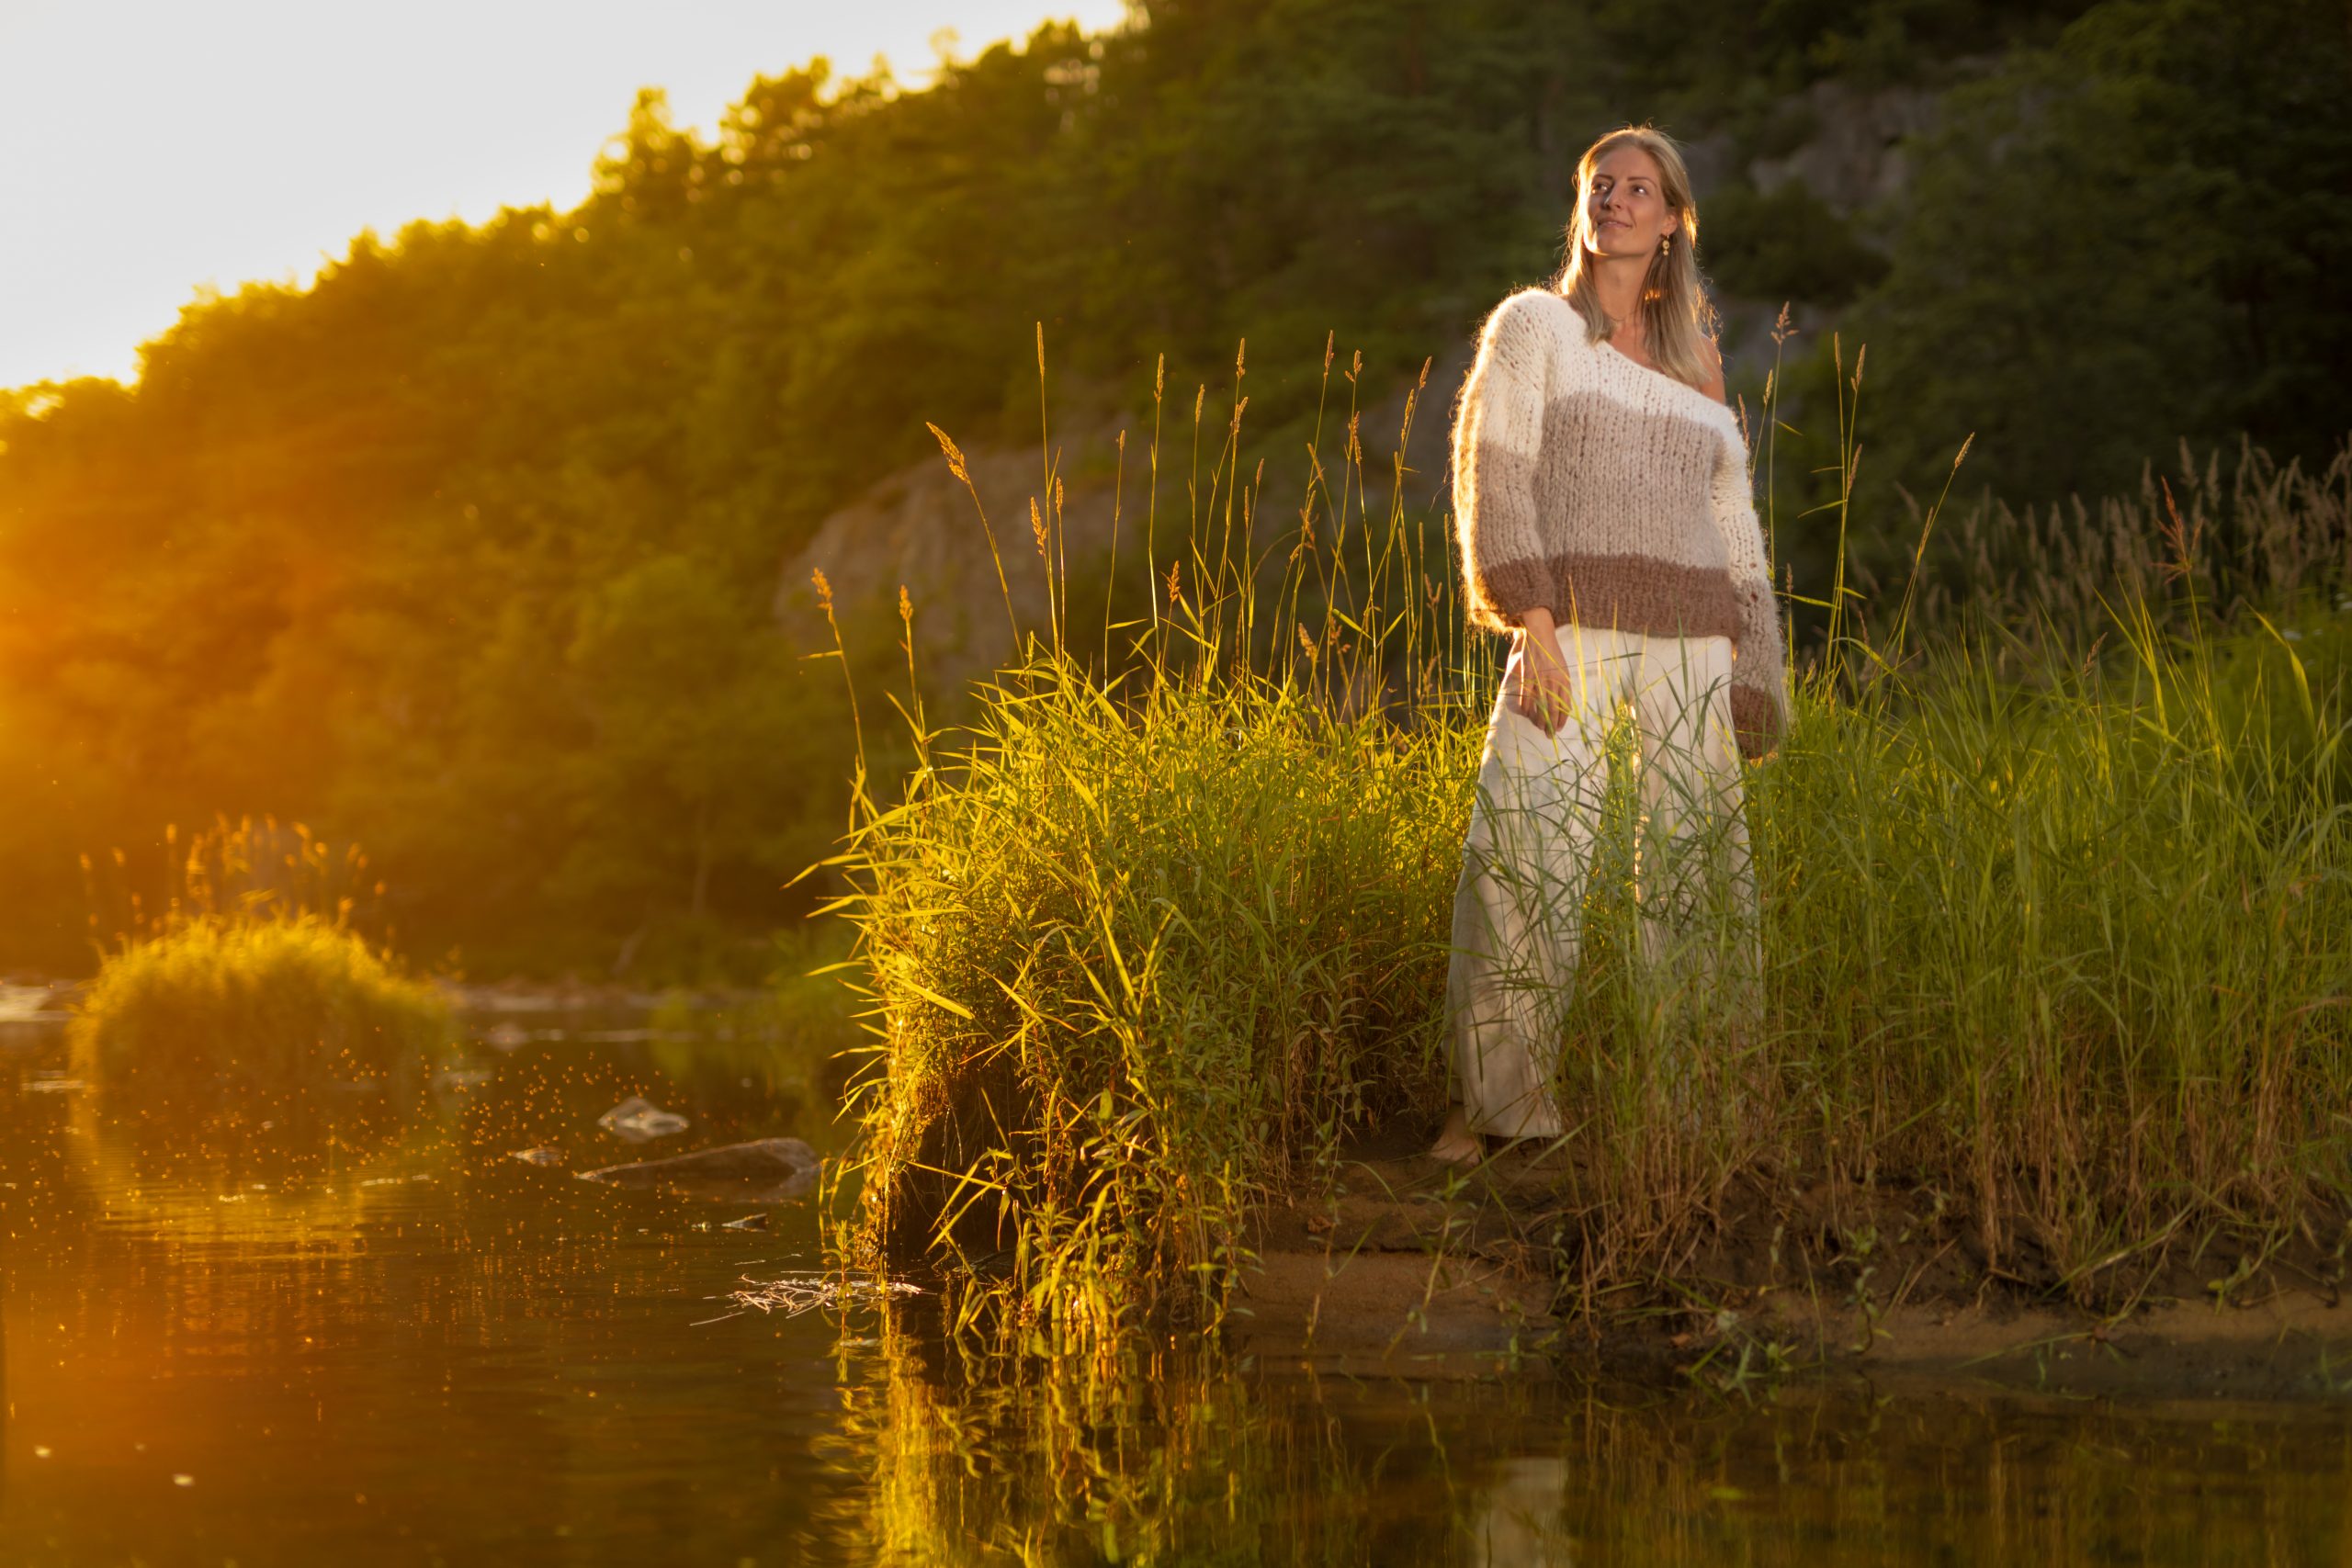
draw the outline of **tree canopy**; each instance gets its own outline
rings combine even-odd
[[[157,852],[164,823],[269,811],[369,845],[411,946],[470,966],[742,973],[840,823],[847,729],[836,670],[808,663],[771,615],[777,567],[848,499],[935,450],[925,422],[1005,444],[1035,436],[1035,323],[1055,344],[1057,395],[1113,414],[1146,403],[1159,355],[1176,389],[1227,372],[1248,338],[1257,428],[1272,442],[1306,411],[1329,334],[1389,378],[1461,348],[1495,299],[1555,269],[1575,154],[1613,123],[1652,118],[1693,145],[1707,264],[1730,296],[1769,310],[1790,298],[1873,344],[1872,475],[1919,486],[1973,430],[1972,474],[2021,502],[2116,482],[2184,436],[2314,456],[2341,438],[2352,209],[2351,46],[2342,8],[2308,0],[2107,0],[2093,6],[2002,0],[1150,0],[1109,36],[1055,25],[951,66],[923,91],[808,66],[752,82],[711,141],[674,128],[658,92],[639,96],[581,206],[359,235],[310,288],[256,284],[196,303],[144,350],[135,385],[89,379],[0,394],[0,964],[69,969],[86,960],[75,852]],[[1808,107],[1825,83],[1849,95],[1928,94],[1939,110],[1891,209],[1862,209],[1755,171],[1825,129]]]

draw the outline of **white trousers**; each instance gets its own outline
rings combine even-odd
[[[1742,775],[1728,694],[1734,655],[1729,638],[1658,637],[1566,625],[1558,633],[1572,694],[1566,716],[1553,732],[1527,716],[1520,704],[1525,634],[1512,653],[1490,718],[1454,905],[1447,1001],[1457,1095],[1475,1131],[1507,1136],[1558,1136],[1563,1123],[1553,1092],[1579,951],[1585,897],[1610,775],[1606,735],[1628,703],[1638,728],[1639,817],[1634,878],[1643,980],[1702,1004],[1702,1017],[1751,1006],[1759,965],[1754,876],[1743,809]],[[1691,1064],[1685,1060],[1668,1077],[1687,1086]]]

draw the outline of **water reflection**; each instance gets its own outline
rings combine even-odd
[[[0,1058],[1,1316],[13,1356],[6,1460],[17,1483],[0,1504],[0,1562],[423,1561],[566,1562],[590,1540],[657,1562],[689,1547],[776,1559],[777,1530],[808,1507],[804,1485],[781,1497],[773,1472],[779,1440],[805,1450],[834,1404],[828,1327],[718,1339],[689,1326],[749,1270],[815,1266],[815,1230],[805,1206],[779,1208],[771,1232],[750,1237],[714,1228],[742,1212],[577,1181],[572,1174],[639,1153],[596,1127],[598,1114],[635,1093],[689,1109],[697,1141],[831,1126],[805,1089],[824,1069],[758,1072],[714,1049],[696,1074],[667,1074],[650,1040],[580,1043],[600,1021],[571,1020],[550,1038],[508,1053],[484,1047],[420,1100],[357,1097],[286,1111],[285,1098],[27,1093],[60,1059],[51,1046]],[[556,1165],[528,1166],[507,1156],[533,1145],[553,1149]]]
[[[806,1203],[763,1205],[578,1181],[576,1173],[623,1159],[783,1135],[837,1149],[829,1049],[780,1064],[777,1049],[636,1020],[534,1020],[532,1039],[474,1044],[457,1077],[392,1115],[353,1100],[302,1122],[216,1103],[128,1110],[83,1092],[27,1091],[61,1063],[51,1045],[0,1048],[0,1563],[397,1563],[1144,1562],[1807,1563],[2038,1559],[2048,1563],[2338,1561],[2351,1549],[2352,1421],[2342,1405],[2079,1403],[1991,1390],[1883,1394],[1860,1384],[1786,1386],[1754,1404],[1536,1371],[1342,1377],[1310,1365],[1238,1362],[1178,1339],[1116,1364],[968,1355],[943,1335],[933,1303],[792,1317],[729,1313],[729,1292],[820,1266],[817,1219]],[[635,1149],[596,1128],[597,1116],[634,1093],[687,1114],[687,1134]],[[723,1228],[755,1209],[770,1230]]]
[[[2091,1404],[1987,1390],[1883,1396],[1862,1383],[1785,1388],[1757,1404],[1572,1379],[1337,1380],[1261,1368],[1253,1377],[1193,1377],[1161,1357],[1104,1382],[1069,1369],[974,1375],[922,1334],[886,1331],[860,1364],[832,1455],[854,1480],[841,1533],[854,1559],[940,1563],[1235,1561],[1303,1562],[1795,1564],[2029,1561],[2053,1564],[2341,1562],[2351,1546],[2352,1425],[2340,1408]]]

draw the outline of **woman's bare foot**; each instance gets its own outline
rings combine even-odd
[[[1484,1136],[1470,1129],[1464,1108],[1455,1105],[1451,1110],[1444,1124],[1428,1153],[1431,1158],[1442,1164],[1460,1166],[1476,1165],[1485,1155]]]

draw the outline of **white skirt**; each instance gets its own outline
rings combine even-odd
[[[1559,634],[1573,696],[1555,733],[1526,716],[1519,702],[1527,637],[1520,633],[1490,716],[1454,904],[1447,1003],[1457,1097],[1474,1131],[1505,1136],[1558,1136],[1563,1122],[1553,1093],[1577,961],[1585,893],[1608,780],[1606,735],[1623,705],[1632,704],[1639,733],[1641,831],[1636,888],[1645,972],[1672,974],[1677,953],[1688,954],[1711,996],[1724,976],[1727,950],[1749,981],[1757,975],[1754,880],[1743,809],[1743,778],[1728,694],[1735,651],[1729,638],[1658,637],[1565,625]],[[1699,931],[1713,911],[1728,911],[1736,926]]]

